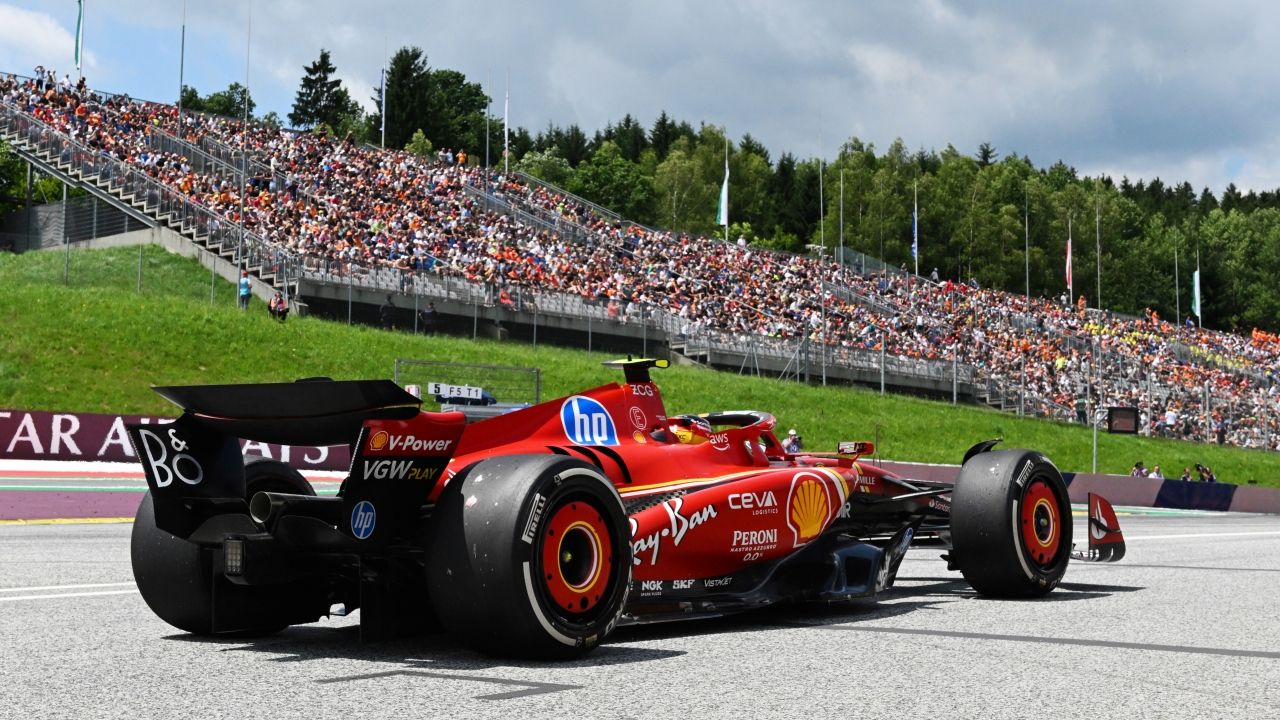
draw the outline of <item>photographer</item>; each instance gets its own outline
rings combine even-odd
[[[796,429],[792,428],[788,433],[782,444],[783,450],[788,453],[796,453],[803,449],[803,440],[797,433]]]

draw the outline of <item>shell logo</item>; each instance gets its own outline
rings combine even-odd
[[[388,445],[389,436],[386,431],[380,430],[374,433],[369,442],[369,449],[373,451],[381,451]]]
[[[792,490],[788,505],[788,524],[796,535],[795,547],[808,543],[822,532],[830,515],[830,503],[825,485],[817,475],[808,472],[798,474],[793,480]]]

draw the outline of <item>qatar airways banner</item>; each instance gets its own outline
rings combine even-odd
[[[126,423],[161,424],[172,422],[174,418],[154,418],[142,416],[7,410],[0,410],[0,459],[138,462],[125,429]],[[241,440],[241,451],[285,462],[300,470],[347,470],[351,464],[348,446],[314,447],[288,446]]]

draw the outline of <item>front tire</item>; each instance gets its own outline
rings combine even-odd
[[[1004,598],[1033,598],[1045,595],[1059,583],[1068,565],[1072,543],[1072,518],[1066,485],[1056,467],[1040,453],[1024,450],[1005,450],[978,454],[965,463],[956,482],[951,509],[952,558],[967,581],[982,595]]]
[[[432,604],[443,625],[465,642],[488,654],[536,658],[565,659],[582,655],[600,642],[613,628],[621,614],[630,582],[631,558],[629,525],[621,501],[611,482],[597,468],[579,460],[551,455],[497,457],[482,461],[450,480],[435,507],[427,557],[427,577]]]
[[[148,491],[141,501],[131,533],[131,561],[135,582],[144,600],[156,615],[175,628],[197,635],[213,635],[213,555],[211,550],[157,528],[152,494]],[[300,473],[285,463],[254,456],[246,458],[245,473],[247,498],[261,491],[315,495],[315,491]],[[284,628],[279,624],[270,623],[262,627],[253,627],[237,631],[240,635],[253,636],[269,635]],[[237,588],[232,591],[278,594],[279,590],[273,587],[255,588]]]

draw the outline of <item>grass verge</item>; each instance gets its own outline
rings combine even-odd
[[[290,381],[299,377],[322,376],[344,379],[391,377],[396,358],[541,367],[546,399],[619,379],[599,364],[612,356],[572,349],[450,337],[422,337],[312,318],[291,318],[283,325],[270,320],[263,304],[255,300],[247,313],[235,308],[234,289],[191,260],[149,247],[139,249],[75,250],[69,257],[58,251],[0,255],[0,408],[155,414],[171,414],[173,407],[149,390],[151,385]],[[858,388],[810,386],[696,368],[674,368],[655,374],[671,413],[732,409],[763,409],[777,415],[782,430],[796,426],[810,449],[833,449],[838,440],[879,439],[880,455],[897,460],[958,463],[965,449],[978,440],[1003,436],[1008,447],[1039,448],[1065,470],[1088,471],[1091,464],[1091,435],[1087,429],[1062,423],[1025,419],[992,410],[876,393]],[[1212,466],[1222,481],[1280,486],[1280,454],[1100,433],[1098,471],[1125,474],[1137,459],[1173,475],[1198,462]]]

